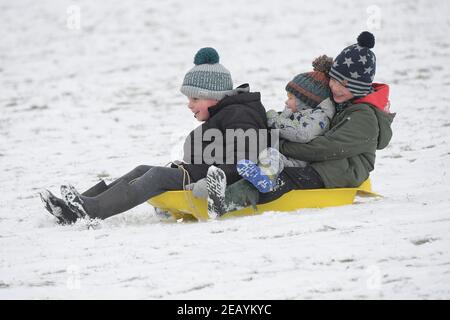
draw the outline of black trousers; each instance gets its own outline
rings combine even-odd
[[[105,219],[112,216],[126,211],[136,206],[145,202],[150,198],[170,190],[183,190],[183,171],[177,168],[173,168],[141,165],[116,180],[109,185],[104,184],[103,190],[99,190],[102,184],[97,184],[96,192],[86,192],[80,197],[83,201],[83,206],[89,216],[93,218]]]
[[[292,190],[303,189],[317,189],[325,187],[322,179],[312,166],[308,165],[305,167],[285,167],[283,171],[279,176],[277,180],[277,187],[272,192],[266,193],[259,193],[258,203],[261,204],[273,201],[279,198],[284,194]]]

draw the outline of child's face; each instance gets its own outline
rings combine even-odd
[[[209,119],[209,113],[208,108],[209,108],[217,104],[217,100],[206,99],[194,98],[189,98],[188,108],[194,113],[194,117],[199,121],[205,121]]]
[[[330,88],[332,92],[334,101],[337,103],[342,103],[351,99],[354,97],[352,93],[341,83],[338,81],[334,79],[330,79],[329,84]]]
[[[287,95],[288,98],[285,103],[286,108],[290,109],[293,113],[299,111],[297,110],[296,97],[294,95],[288,92]]]

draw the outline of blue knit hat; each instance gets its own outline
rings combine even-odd
[[[186,74],[180,91],[189,98],[200,98],[220,100],[226,96],[232,94],[233,90],[233,85],[230,72],[223,66],[219,62],[219,56],[217,52],[214,48],[207,47],[199,50],[194,58],[194,62],[195,66],[190,70]]]
[[[374,53],[370,49],[374,47],[375,39],[372,33],[365,31],[360,34],[357,39],[357,43],[347,47],[335,58],[330,73],[330,77],[342,83],[344,83],[346,88],[356,97],[364,97],[372,91],[372,83],[375,75],[376,67],[376,58]]]

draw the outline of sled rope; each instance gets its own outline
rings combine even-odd
[[[165,165],[167,166],[173,164],[183,171],[183,187],[184,195],[189,206],[193,211],[198,218],[199,214],[198,211],[193,201],[193,197],[192,192],[186,192],[186,185],[191,184],[191,179],[188,171],[181,165],[176,163],[170,162],[169,163]]]

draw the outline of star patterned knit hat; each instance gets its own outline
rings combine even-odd
[[[214,48],[207,47],[199,50],[194,57],[194,67],[188,71],[184,78],[181,88],[181,92],[189,98],[202,98],[207,99],[220,100],[233,92],[233,85],[230,72],[223,66],[219,62],[219,56],[217,52]]]
[[[375,75],[376,67],[376,59],[375,55],[371,50],[375,44],[375,39],[372,33],[365,31],[357,37],[357,43],[347,47],[334,59],[333,64],[329,73],[330,77],[344,84],[345,87],[356,97],[363,97],[369,94],[372,90],[372,83]]]

